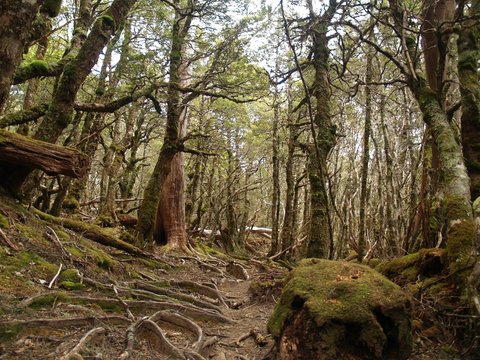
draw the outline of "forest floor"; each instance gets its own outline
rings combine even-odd
[[[275,263],[253,258],[235,259],[205,246],[198,246],[196,251],[189,254],[162,253],[158,247],[148,256],[130,255],[86,238],[88,231],[78,232],[40,219],[13,200],[0,201],[0,359],[198,359],[229,360],[239,359],[260,360],[268,353],[273,343],[266,329],[266,324],[280,295],[282,281],[288,271]],[[412,359],[460,359],[454,340],[447,342],[441,339],[443,329],[436,325],[429,327],[430,334],[423,329],[416,329]],[[253,237],[247,247],[256,249],[260,256],[266,249],[269,243],[260,237]],[[111,236],[123,237],[119,229],[109,229]]]

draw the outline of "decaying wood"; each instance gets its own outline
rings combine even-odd
[[[102,327],[98,327],[92,329],[85,334],[74,348],[70,351],[63,357],[62,356],[62,360],[69,360],[76,357],[81,358],[82,358],[80,354],[84,349],[88,343],[92,341],[98,337],[105,334],[106,330]]]
[[[56,174],[61,174],[76,178],[84,176],[86,172],[86,158],[84,154],[74,149],[36,140],[14,133],[9,132],[4,130],[0,130],[0,162],[22,166],[32,169],[40,169],[51,175]]]
[[[254,328],[247,333],[238,338],[235,342],[236,347],[240,346],[240,343],[250,337],[254,337],[255,343],[259,346],[264,346],[268,343],[267,342],[266,338],[262,335],[260,333],[258,329]]]

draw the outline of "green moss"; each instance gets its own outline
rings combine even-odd
[[[59,301],[65,302],[69,301],[69,296],[62,292],[55,292],[57,293],[47,294],[34,300],[30,305],[31,308],[36,309],[44,308],[46,307],[50,307],[55,303]]]
[[[0,215],[0,228],[7,229],[9,229],[10,225],[8,219],[1,214]]]
[[[375,268],[383,263],[384,261],[380,259],[376,258],[373,258],[368,261],[368,266],[372,267],[370,268]]]
[[[68,252],[76,257],[81,258],[82,258],[86,255],[84,253],[74,246],[67,246],[66,248]]]
[[[47,15],[53,18],[59,15],[61,9],[62,1],[63,0],[45,0],[45,1],[40,10],[42,12],[49,14]]]
[[[113,29],[114,30],[116,29],[116,25],[115,21],[112,16],[107,15],[103,15],[99,17],[99,21],[100,19],[104,25]]]
[[[63,208],[68,211],[71,212],[76,210],[79,209],[80,205],[77,199],[76,199],[72,197],[66,197],[62,205]]]
[[[78,270],[74,269],[67,269],[63,271],[62,271],[59,278],[60,278],[61,281],[80,282],[81,279],[80,278]]]
[[[476,74],[477,68],[477,64],[478,56],[477,51],[473,50],[469,50],[471,51],[462,51],[459,57],[458,66],[459,70],[475,72]]]
[[[281,299],[268,323],[268,329],[275,338],[279,336],[284,324],[294,311],[302,307],[306,308],[316,324],[321,325],[330,322],[333,318],[345,323],[357,324],[372,321],[372,315],[368,304],[379,303],[391,306],[406,298],[402,290],[383,276],[366,266],[347,262],[337,262],[315,259],[306,259],[301,261],[299,267],[292,271],[282,293]]]
[[[379,264],[375,269],[384,275],[388,277],[394,276],[400,274],[404,270],[409,267],[414,266],[421,258],[421,254],[417,252],[418,253],[409,254],[405,256],[397,258],[385,263]]]
[[[449,267],[451,273],[463,268],[467,266],[472,259],[472,254],[473,240],[475,236],[475,225],[473,220],[469,219],[452,224],[448,232],[447,251]]]
[[[65,289],[68,290],[81,290],[85,288],[85,285],[81,283],[77,282],[69,281],[63,281],[59,283],[59,285],[60,287]]]
[[[15,338],[16,338],[23,328],[20,324],[15,324],[17,325],[11,325],[7,326],[3,325],[0,325],[0,343],[5,343],[9,342]]]
[[[49,70],[49,66],[47,62],[42,60],[34,60],[32,61],[27,63],[27,64],[20,66],[17,70],[17,76],[21,78],[27,78],[38,77],[43,76],[47,74]]]
[[[463,198],[454,196],[446,196],[443,200],[441,205],[445,210],[447,219],[451,221],[451,220],[462,219],[468,218],[472,216],[472,209],[470,204],[466,203]]]

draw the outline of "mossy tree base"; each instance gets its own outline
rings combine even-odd
[[[397,286],[369,267],[351,263],[314,259],[305,259],[291,274],[268,325],[269,329],[276,341],[276,345],[270,355],[270,359],[387,359],[407,359],[411,352],[412,344],[410,312],[411,304],[406,294]]]

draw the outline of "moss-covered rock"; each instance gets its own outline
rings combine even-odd
[[[409,356],[412,344],[410,312],[411,304],[407,295],[397,286],[377,272],[366,266],[353,263],[314,259],[305,259],[290,275],[281,297],[268,324],[268,328],[276,341],[276,351],[273,358],[285,360],[294,359],[405,359]]]

